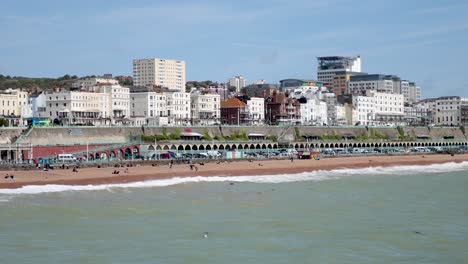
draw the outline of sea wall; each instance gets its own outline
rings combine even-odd
[[[13,142],[20,136],[24,129],[12,128],[0,128],[0,144],[9,144]]]
[[[247,126],[243,127],[225,126],[220,127],[214,126],[212,127],[168,127],[164,128],[160,127],[72,127],[34,128],[25,135],[20,136],[22,130],[0,129],[1,141],[7,143],[16,138],[20,138],[17,143],[31,143],[36,146],[53,145],[74,145],[97,144],[117,144],[126,143],[139,140],[141,135],[162,135],[164,130],[166,134],[180,132],[195,132],[204,135],[208,134],[211,137],[221,136],[225,137],[236,133],[257,134],[262,134],[268,136],[275,136],[279,141],[286,142],[304,140],[304,138],[317,139],[324,135],[337,135],[340,137],[364,139],[376,139],[376,134],[381,139],[390,141],[409,140],[429,140],[433,141],[448,140],[468,140],[462,129],[455,127],[406,127],[401,129],[393,128],[337,127],[283,126],[285,127],[273,126]]]

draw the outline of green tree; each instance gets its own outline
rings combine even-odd
[[[4,119],[5,118],[0,118],[0,127],[8,127],[9,123],[8,120]]]

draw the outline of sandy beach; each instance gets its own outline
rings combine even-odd
[[[330,170],[342,168],[356,168],[405,165],[424,165],[468,161],[468,154],[451,156],[446,154],[444,155],[422,155],[400,156],[375,156],[327,158],[319,160],[279,160],[264,160],[223,162],[218,164],[214,161],[206,162],[202,165],[196,163],[197,170],[191,170],[189,164],[174,164],[172,168],[167,165],[129,167],[127,174],[124,168],[109,167],[105,168],[83,168],[73,173],[72,169],[66,170],[58,169],[47,171],[3,171],[0,176],[0,188],[19,188],[23,186],[32,185],[60,184],[65,185],[92,185],[116,183],[124,183],[160,179],[179,177],[204,176],[238,176],[261,175],[291,174],[319,170]],[[16,179],[5,179],[5,174],[14,175]],[[115,170],[121,171],[118,175],[111,174]]]

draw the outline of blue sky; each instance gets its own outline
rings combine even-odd
[[[468,76],[466,69],[468,58],[468,1],[402,0],[385,1],[379,0],[286,0],[192,1],[84,0],[78,1],[46,0],[0,0],[0,73],[18,76],[41,77],[57,77],[66,74],[85,75],[111,73],[115,75],[131,75],[132,59],[153,57],[185,60],[187,64],[187,80],[203,80],[226,81],[230,76],[242,74],[249,80],[262,79],[272,82],[287,78],[316,78],[316,56],[341,55],[362,55],[363,71],[370,73],[396,74],[405,79],[417,82],[423,88],[423,98],[450,95],[468,96]]]

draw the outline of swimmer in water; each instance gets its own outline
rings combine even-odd
[[[208,232],[206,232],[203,234],[203,238],[208,238]]]

